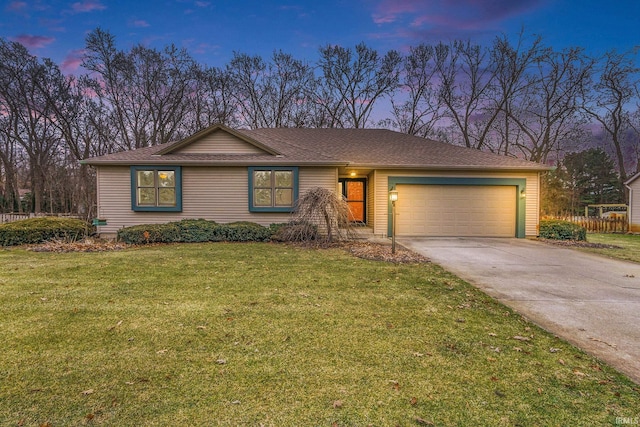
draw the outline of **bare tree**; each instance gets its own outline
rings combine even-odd
[[[320,49],[319,68],[323,71],[320,89],[316,96],[316,101],[323,109],[330,118],[330,126],[335,127],[346,127],[361,128],[366,127],[376,101],[391,94],[397,87],[399,82],[399,67],[401,60],[399,53],[393,50],[387,52],[384,56],[380,56],[377,51],[361,43],[356,46],[355,52],[350,49],[337,46],[327,46]]]
[[[630,177],[640,172],[640,103],[636,102],[636,109],[630,116],[630,125],[632,129],[631,135],[629,135],[629,144],[631,153],[631,160],[627,156],[626,163],[634,172],[628,174]],[[635,98],[640,100],[640,93],[638,93]],[[640,84],[637,87],[638,92],[640,92]]]
[[[639,83],[638,76],[639,69],[635,66],[632,53],[619,54],[615,51],[609,51],[604,58],[604,64],[599,71],[599,79],[592,86],[584,85],[582,96],[584,101],[582,108],[586,115],[601,125],[612,146],[622,183],[628,178],[625,165],[624,140],[624,134],[630,128],[629,109],[634,96],[637,92]]]
[[[195,71],[195,63],[185,50],[171,45],[160,51],[139,45],[126,52],[117,50],[114,36],[98,28],[88,35],[86,41],[87,52],[82,65],[95,75],[94,91],[112,115],[112,122],[116,127],[121,149],[129,149],[165,143],[185,135],[182,126],[190,106],[189,99]]]
[[[532,70],[527,79],[527,83],[514,99],[508,100],[506,104],[508,117],[516,124],[522,138],[515,141],[514,148],[527,159],[538,162],[546,162],[551,153],[555,153],[556,161],[560,160],[566,151],[578,149],[571,144],[584,139],[584,122],[580,119],[579,101],[582,88],[591,77],[594,61],[584,55],[582,49],[570,48],[558,53],[547,47],[535,58]]]
[[[58,90],[54,92],[49,102],[51,104],[54,118],[53,123],[63,137],[64,147],[64,153],[59,175],[66,174],[65,185],[60,186],[58,192],[66,194],[61,200],[60,205],[68,205],[67,212],[74,212],[84,214],[89,218],[96,213],[92,210],[95,198],[95,183],[93,170],[86,165],[78,163],[81,159],[110,152],[109,145],[108,126],[103,123],[104,115],[95,98],[91,96],[93,83],[90,79],[85,76],[77,78],[60,74],[57,79]]]
[[[296,127],[303,126],[307,120],[307,88],[314,78],[311,68],[306,64],[281,51],[276,51],[273,55],[271,62],[267,63],[259,56],[251,56],[235,52],[233,58],[227,69],[232,79],[234,88],[232,95],[240,107],[240,116],[243,120],[243,124],[251,128],[272,127]]]
[[[42,212],[44,208],[45,185],[49,178],[50,169],[54,163],[59,151],[61,136],[52,122],[53,108],[49,101],[57,89],[56,82],[60,74],[59,69],[52,61],[45,59],[41,62],[35,57],[29,54],[25,47],[18,43],[10,42],[0,39],[0,96],[4,110],[5,128],[3,132],[6,138],[21,147],[27,155],[29,167],[29,179],[34,200],[34,208],[36,212]]]
[[[508,103],[526,84],[524,77],[528,68],[538,52],[540,39],[535,39],[530,46],[524,46],[524,39],[521,33],[517,45],[512,45],[505,35],[496,38],[491,48],[486,49],[468,42],[457,41],[450,45],[439,44],[436,48],[438,58],[446,58],[437,62],[438,68],[437,76],[441,82],[440,91],[442,101],[446,109],[446,114],[457,129],[465,146],[472,148],[508,152],[508,148],[503,141],[491,143],[493,132],[501,115],[507,120]],[[509,141],[509,125],[506,121],[504,138]]]
[[[504,155],[514,155],[511,151],[512,145],[517,145],[523,132],[513,126],[512,121],[513,104],[523,97],[525,92],[531,87],[532,79],[527,74],[531,65],[539,58],[541,49],[541,37],[535,37],[529,47],[525,45],[526,40],[525,33],[521,31],[515,45],[511,43],[505,35],[496,38],[490,50],[490,57],[495,66],[496,84],[495,99],[492,104],[498,111],[498,116],[495,122],[489,125],[498,129],[499,135],[493,143],[493,150],[498,153],[504,153]]]
[[[7,211],[11,212],[15,211],[22,212],[22,206],[20,202],[19,190],[18,171],[22,166],[19,157],[19,152],[14,138],[12,138],[9,125],[10,121],[8,116],[0,113],[0,181],[4,183],[1,194],[2,198],[1,208]],[[1,96],[0,98],[0,110],[6,113],[7,109],[3,104]]]
[[[100,99],[103,113],[111,116],[109,120],[115,133],[115,141],[119,141],[116,150],[129,149],[142,145],[130,137],[132,132],[137,134],[136,129],[126,129],[132,123],[128,118],[128,114],[134,114],[134,110],[128,110],[126,103],[127,89],[126,81],[120,70],[126,66],[126,58],[124,53],[117,50],[114,36],[98,27],[88,35],[86,41],[86,53],[83,59],[82,66],[93,74],[93,87],[96,97]]]
[[[178,49],[173,45],[169,45],[161,51],[140,46],[133,47],[130,55],[133,57],[136,71],[135,80],[143,88],[142,93],[151,117],[151,121],[147,133],[151,145],[156,145],[178,139],[187,136],[182,128],[183,122],[190,106],[188,99],[193,80],[196,64],[185,49]]]
[[[439,95],[435,79],[437,71],[436,62],[444,59],[436,57],[436,49],[430,45],[422,44],[414,48],[410,48],[410,52],[402,61],[400,89],[400,100],[392,98],[392,118],[393,127],[404,133],[425,137],[433,136],[434,128],[441,116],[442,99]]]
[[[191,110],[187,116],[188,128],[192,134],[213,124],[224,124],[232,127],[238,125],[237,114],[238,107],[233,96],[233,83],[231,75],[228,71],[215,67],[206,67],[198,66],[195,71],[195,79],[192,87],[191,106]]]
[[[308,89],[313,86],[314,77],[312,69],[309,65],[299,60],[294,59],[291,55],[279,51],[273,53],[271,68],[269,89],[270,104],[274,107],[275,127],[303,127],[309,120],[309,108]]]
[[[440,44],[436,46],[437,56],[446,60],[438,61],[438,71],[437,76],[440,81],[440,94],[443,104],[446,108],[445,113],[458,131],[463,143],[466,147],[480,149],[485,148],[486,138],[492,125],[499,113],[501,105],[488,104],[494,98],[495,86],[495,72],[485,64],[488,51],[477,45],[473,45],[469,42],[456,41],[451,45]]]

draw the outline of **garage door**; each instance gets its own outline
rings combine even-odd
[[[396,235],[401,236],[472,236],[495,237],[514,237],[516,233],[516,186],[475,186],[439,185],[397,185],[398,197],[396,204]]]

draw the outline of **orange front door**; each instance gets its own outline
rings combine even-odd
[[[350,221],[355,222],[365,222],[365,181],[359,180],[346,180],[345,183],[344,190],[347,203],[350,209]]]

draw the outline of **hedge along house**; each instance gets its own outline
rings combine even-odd
[[[215,124],[181,141],[86,159],[83,163],[94,166],[97,172],[98,233],[103,236],[114,236],[120,228],[140,224],[163,223],[188,218],[202,218],[219,222],[250,221],[264,225],[287,222],[299,195],[314,187],[323,187],[341,193],[350,205],[352,220],[370,227],[377,236],[389,236],[391,212],[389,190],[398,191],[396,230],[397,236],[457,236],[522,237],[537,236],[539,220],[539,174],[549,168],[539,164],[381,129],[315,129],[285,128],[238,130]]]

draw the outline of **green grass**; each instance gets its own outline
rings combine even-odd
[[[50,426],[104,425],[141,426],[189,425],[304,426],[428,425],[445,426],[521,426],[614,425],[616,417],[640,417],[640,392],[637,385],[595,359],[544,332],[464,282],[432,264],[398,265],[355,258],[340,250],[310,250],[281,245],[216,243],[155,246],[108,253],[35,253],[17,249],[0,251],[0,425]]]
[[[626,234],[597,234],[587,234],[587,240],[588,242],[605,244],[619,246],[621,248],[582,248],[582,250],[607,256],[608,257],[620,259],[640,263],[640,235]]]

